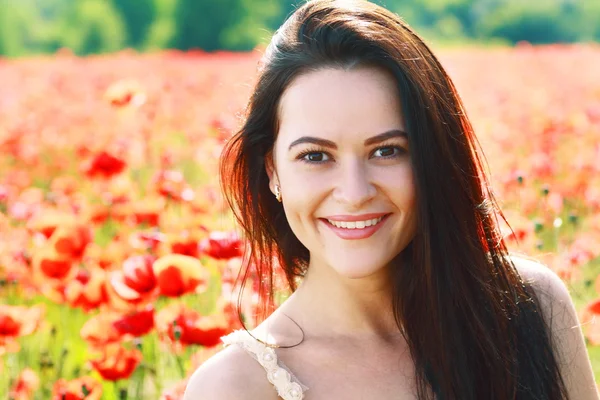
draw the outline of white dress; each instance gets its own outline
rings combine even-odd
[[[245,350],[262,365],[267,374],[267,378],[273,385],[277,391],[279,396],[284,400],[300,400],[304,398],[304,394],[309,388],[301,383],[284,363],[278,359],[275,349],[266,346],[252,337],[249,333],[242,329],[233,331],[233,332],[221,338],[224,347],[234,344],[239,346]]]

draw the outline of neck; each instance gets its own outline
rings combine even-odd
[[[310,265],[303,281],[296,291],[281,307],[283,313],[293,319],[297,324],[301,326],[306,336],[331,339],[362,340],[360,341],[373,339],[386,341],[401,336],[400,330],[395,321],[392,309],[392,292],[388,270],[383,269],[367,277],[353,279],[339,275],[335,270],[323,265]]]

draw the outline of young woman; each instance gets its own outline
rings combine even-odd
[[[478,400],[485,399],[589,400],[599,399],[582,333],[566,285],[545,266],[509,255],[498,229],[496,215],[502,215],[491,195],[474,132],[455,88],[435,56],[418,35],[396,15],[367,1],[315,0],[300,7],[275,34],[261,62],[260,75],[248,107],[245,124],[224,149],[221,174],[224,191],[251,245],[243,279],[252,268],[266,303],[273,305],[273,267],[282,267],[293,294],[253,331],[239,330],[222,338],[227,347],[204,363],[189,379],[185,400],[261,399],[310,400],[398,399]]]

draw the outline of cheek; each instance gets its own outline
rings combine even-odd
[[[302,242],[306,232],[315,229],[313,225],[316,221],[315,216],[322,204],[330,184],[315,176],[307,177],[299,180],[297,175],[292,177],[287,182],[294,182],[283,190],[283,205],[286,217],[292,230]]]
[[[286,191],[286,197],[283,202],[285,213],[290,223],[295,225],[308,218],[312,215],[317,205],[317,195],[314,186],[303,184],[294,185],[293,189]]]
[[[398,208],[409,211],[415,207],[416,201],[416,190],[414,182],[412,170],[406,167],[401,167],[387,174],[381,174],[380,186],[387,189],[388,195]]]
[[[309,203],[313,202],[318,198],[326,191],[331,189],[333,180],[335,182],[335,176],[331,171],[319,170],[310,171],[297,167],[288,171],[281,179],[288,184],[284,187],[284,193],[291,204],[298,204],[306,206]]]

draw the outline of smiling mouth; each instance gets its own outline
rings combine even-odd
[[[337,228],[352,230],[357,229],[364,229],[371,226],[375,226],[381,222],[389,213],[380,217],[367,220],[359,221],[336,221],[324,218],[323,220]]]
[[[392,214],[387,214],[383,216],[369,221],[371,224],[367,225],[368,221],[347,222],[335,221],[332,223],[329,219],[319,218],[319,219],[340,238],[348,240],[366,239],[376,233],[390,216]],[[337,227],[334,223],[341,225]],[[342,227],[343,224],[346,227]]]

